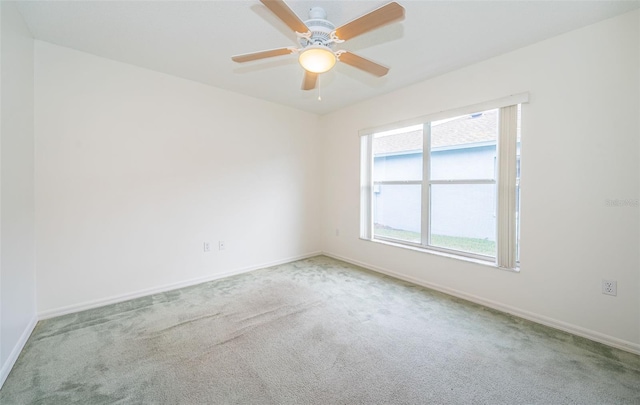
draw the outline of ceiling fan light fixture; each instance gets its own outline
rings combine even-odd
[[[321,45],[310,45],[303,50],[299,55],[299,64],[306,70],[313,73],[324,73],[332,69],[337,60],[335,54],[327,46]]]

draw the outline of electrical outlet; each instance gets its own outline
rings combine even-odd
[[[211,246],[210,242],[204,242],[204,244],[203,248],[204,252],[210,252],[211,250]]]
[[[223,241],[219,241],[219,250],[225,250],[225,242]]]
[[[608,295],[617,296],[617,281],[613,280],[602,280],[602,293]]]
[[[336,228],[335,232],[335,236],[340,236],[340,229],[338,228]]]

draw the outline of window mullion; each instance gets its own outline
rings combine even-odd
[[[496,180],[492,179],[461,179],[457,180],[430,180],[430,184],[496,184]]]
[[[426,247],[430,245],[430,163],[431,128],[430,121],[423,124],[423,162],[421,204],[421,244]]]
[[[382,181],[375,181],[374,180],[373,185],[421,185],[423,181],[419,180],[398,180],[400,181],[394,180],[384,180]]]

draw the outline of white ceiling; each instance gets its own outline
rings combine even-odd
[[[242,64],[231,62],[231,55],[296,45],[296,36],[257,0],[234,0],[230,1],[25,1],[17,4],[34,38],[116,60],[204,83],[311,112],[322,114],[444,73],[640,7],[640,0],[614,1],[436,1],[398,0],[406,9],[406,19],[345,42],[343,48],[390,67],[390,73],[381,79],[339,63],[335,69],[321,76],[322,102],[317,101],[317,91],[300,91],[303,73],[294,54]],[[388,2],[377,0],[326,1],[286,0],[290,7],[305,21],[309,7],[321,6],[327,11],[328,19],[338,26]]]

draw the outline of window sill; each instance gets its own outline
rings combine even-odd
[[[520,272],[520,267],[512,268],[506,268],[498,266],[494,261],[475,258],[441,251],[437,250],[397,243],[391,241],[378,239],[372,239],[360,238],[361,240],[390,246],[429,254],[461,261],[469,262],[506,271],[518,273]]]

